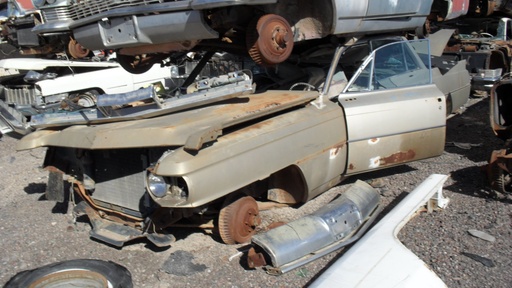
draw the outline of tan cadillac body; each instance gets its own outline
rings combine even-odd
[[[49,148],[43,165],[50,171],[49,194],[61,195],[63,173],[83,200],[75,208],[76,214],[87,214],[93,225],[91,236],[117,246],[135,238],[146,237],[158,246],[169,245],[174,239],[171,233],[183,225],[210,228],[218,231],[222,240],[227,243],[248,242],[261,221],[256,200],[295,204],[303,203],[332,187],[348,176],[440,155],[445,149],[446,97],[432,82],[431,69],[420,60],[428,58],[428,49],[419,42],[398,41],[394,40],[362,41],[339,46],[335,52],[324,84],[317,86],[320,91],[270,90],[260,93],[243,93],[227,99],[158,115],[153,112],[147,117],[137,109],[137,117],[114,116],[90,118],[83,124],[85,118],[75,123],[53,121],[59,117],[63,119],[77,119],[65,114],[46,115],[33,125],[40,129],[20,140],[18,149]],[[360,56],[360,67],[351,72],[341,70],[356,59],[357,51],[369,51],[364,57]]]

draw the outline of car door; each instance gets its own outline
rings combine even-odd
[[[404,17],[409,17],[414,16],[420,11],[420,7],[422,7],[421,1],[399,0],[369,0],[368,10],[367,17],[380,17],[378,18],[387,17],[397,17],[395,18]]]
[[[343,107],[345,113],[348,137],[348,150],[347,175],[388,167],[439,155],[444,151],[446,115],[446,102],[444,94],[433,84],[429,62],[428,39],[415,42],[401,41],[383,45],[376,49],[368,56],[349,82],[342,93],[338,97],[339,104]]]

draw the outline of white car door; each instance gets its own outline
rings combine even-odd
[[[350,80],[343,93],[338,96],[338,101],[345,111],[348,135],[348,154],[347,175],[378,169],[421,159],[440,155],[444,150],[446,115],[446,102],[444,94],[432,83],[431,78],[430,64],[425,65],[424,61],[429,61],[428,48],[428,40],[424,40],[413,43],[405,41],[386,44],[373,51]],[[416,50],[423,54],[421,59]]]

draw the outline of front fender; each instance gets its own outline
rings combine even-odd
[[[154,173],[160,175],[174,177],[181,177],[186,181],[189,192],[189,199],[179,206],[186,207],[197,207],[222,197],[255,181],[264,179],[283,168],[295,165],[299,167],[304,176],[308,189],[312,190],[340,175],[345,168],[346,156],[346,149],[342,148],[346,140],[346,134],[343,110],[335,103],[330,102],[321,110],[311,105],[288,112],[251,125],[221,137],[210,146],[199,150],[196,154],[187,152],[183,147],[163,156],[155,166]],[[168,207],[174,205],[171,199],[164,198],[155,199],[161,206]]]

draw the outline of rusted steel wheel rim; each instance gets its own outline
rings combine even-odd
[[[495,164],[490,164],[489,171],[490,178],[489,180],[491,184],[491,188],[496,191],[500,193],[506,194],[510,194],[512,191],[511,189],[512,185],[512,180],[511,175],[496,164],[494,163]]]
[[[245,196],[234,201],[224,206],[220,211],[218,223],[221,239],[227,244],[245,243],[250,241],[251,237],[255,234],[257,225],[258,227],[261,223],[257,202],[251,196]]]
[[[288,59],[293,49],[293,35],[290,24],[283,17],[273,14],[268,14],[259,18],[259,20],[255,23],[253,22],[249,27],[247,38],[248,51],[251,57],[257,64],[272,65],[278,64]]]
[[[79,59],[86,57],[90,54],[90,50],[85,48],[81,45],[74,39],[71,39],[68,44],[68,52],[70,56],[74,58]]]

